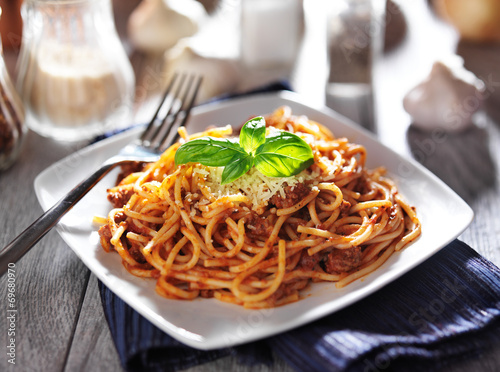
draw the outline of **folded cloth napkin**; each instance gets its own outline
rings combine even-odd
[[[480,354],[492,343],[500,340],[500,269],[481,256],[463,242],[455,240],[431,258],[399,279],[359,302],[331,315],[312,323],[279,335],[237,347],[206,351],[193,349],[175,340],[157,328],[127,305],[99,281],[99,287],[105,315],[123,367],[128,371],[177,371],[231,354],[244,364],[272,363],[272,350],[298,371],[383,371],[390,370],[405,371],[438,370],[451,361]]]
[[[240,363],[248,365],[273,363],[273,352],[299,371],[381,371],[394,370],[403,371],[438,370],[451,361],[480,354],[493,342],[500,341],[500,269],[481,256],[463,242],[455,240],[427,261],[377,292],[351,306],[315,322],[273,337],[234,347],[208,351],[197,350],[180,343],[160,330],[126,304],[99,281],[99,288],[105,315],[122,365],[126,371],[175,371],[202,364],[229,355],[236,357]],[[290,89],[286,82],[278,82],[246,94]]]

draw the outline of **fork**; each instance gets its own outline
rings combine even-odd
[[[162,151],[177,141],[178,137],[177,129],[186,124],[193,106],[202,81],[200,76],[175,73],[170,81],[152,118],[140,136],[125,147],[116,155],[105,161],[100,168],[79,184],[42,215],[11,242],[0,251],[0,276],[6,272],[10,264],[15,263],[49,231],[57,224],[60,219],[108,173],[113,169],[119,166],[134,162],[150,162],[158,160]]]

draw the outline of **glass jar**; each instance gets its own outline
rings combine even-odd
[[[4,61],[2,46],[0,42],[0,171],[8,168],[15,160],[20,152],[25,132],[23,107],[20,99],[13,85]],[[0,17],[1,15],[1,7],[0,9]]]
[[[18,65],[18,75],[17,88],[22,98],[26,112],[26,123],[31,129],[44,136],[70,141],[87,139],[97,135],[117,125],[129,124],[135,86],[135,80],[132,67],[115,29],[111,0],[25,0],[22,7],[23,27],[22,45]]]

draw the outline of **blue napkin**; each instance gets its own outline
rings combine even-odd
[[[157,328],[127,305],[99,281],[99,288],[105,315],[123,367],[128,371],[176,371],[211,361],[224,356],[233,355],[243,364],[272,363],[272,350],[298,371],[378,371],[382,370],[429,371],[438,370],[451,361],[478,355],[494,342],[500,340],[500,269],[484,258],[463,242],[455,240],[431,258],[399,279],[368,297],[340,311],[297,329],[266,339],[235,347],[209,351],[196,350],[180,343]]]

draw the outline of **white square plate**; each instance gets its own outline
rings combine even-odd
[[[106,189],[115,184],[116,172],[107,176],[62,219],[57,228],[63,239],[96,276],[117,295],[137,311],[169,335],[190,346],[205,350],[240,344],[280,333],[307,323],[339,310],[373,293],[430,257],[460,234],[471,222],[474,214],[467,204],[448,187],[430,172],[414,161],[405,159],[380,143],[369,133],[360,129],[329,109],[323,108],[315,109],[301,103],[299,96],[288,92],[245,97],[197,107],[193,110],[188,128],[190,133],[202,130],[210,125],[242,124],[250,117],[269,113],[283,105],[290,106],[294,114],[304,115],[329,127],[337,137],[344,136],[367,147],[367,167],[385,166],[410,204],[415,206],[423,227],[421,237],[413,244],[402,251],[392,255],[386,263],[372,274],[341,289],[337,289],[330,283],[312,284],[303,300],[278,308],[262,310],[250,310],[213,299],[197,299],[193,301],[169,300],[155,294],[155,281],[135,277],[128,273],[122,265],[119,255],[104,252],[99,243],[97,228],[92,222],[93,215],[106,216],[111,207],[106,198]],[[115,154],[138,134],[139,130],[131,130],[88,147],[56,163],[41,173],[35,180],[35,190],[42,207],[46,210],[109,157]]]

